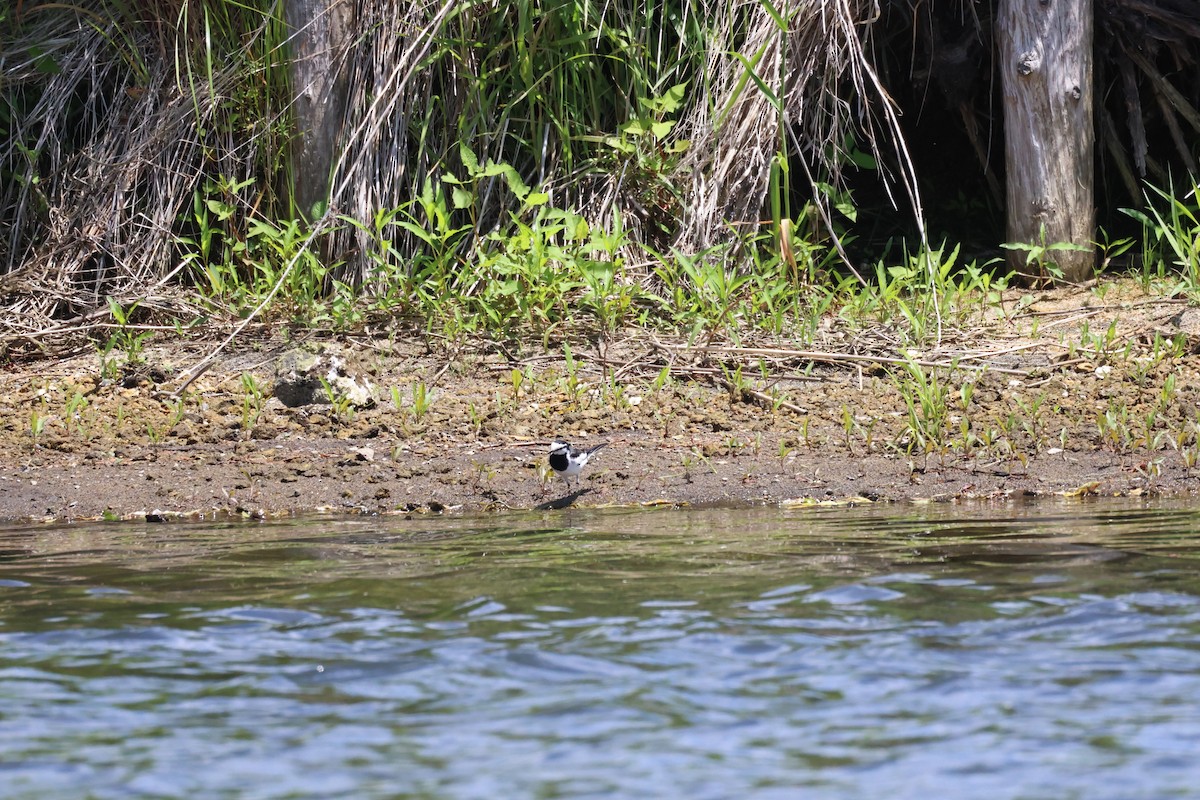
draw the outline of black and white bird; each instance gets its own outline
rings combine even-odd
[[[554,473],[566,482],[569,491],[572,479],[577,481],[583,469],[588,463],[592,455],[609,443],[605,442],[585,450],[577,449],[566,442],[557,439],[550,445],[549,464]]]

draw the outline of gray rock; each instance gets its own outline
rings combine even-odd
[[[346,359],[336,353],[324,352],[315,353],[299,349],[283,354],[276,364],[276,378],[272,395],[288,407],[331,403],[330,391],[336,398],[343,399],[356,408],[366,408],[375,405],[375,388],[368,379],[351,366]]]

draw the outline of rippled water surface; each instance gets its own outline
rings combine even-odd
[[[566,512],[481,519],[311,520],[274,524],[29,527],[0,530],[0,798],[376,798],[425,797],[501,798],[1136,798],[1200,797],[1200,514],[1193,510],[1065,504],[1001,509]]]

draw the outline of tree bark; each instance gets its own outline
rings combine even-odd
[[[353,36],[353,4],[347,0],[286,0],[286,20],[289,30],[292,60],[290,69],[294,101],[293,110],[297,133],[292,152],[292,198],[297,211],[306,218],[320,216],[329,199],[331,170],[338,146],[338,137],[345,116],[347,97],[346,51]]]
[[[1094,152],[1093,107],[1093,0],[1002,0],[997,20],[1004,101],[1007,187],[1007,236],[1010,243],[1024,244],[1033,249],[1009,250],[1009,264],[1024,273],[1054,263],[1062,270],[1064,280],[1075,282],[1089,279],[1095,264]],[[1085,249],[1045,248],[1066,243]]]

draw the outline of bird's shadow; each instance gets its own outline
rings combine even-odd
[[[592,487],[578,489],[562,497],[550,500],[535,506],[533,510],[557,510],[570,507],[583,495],[593,491]]]

